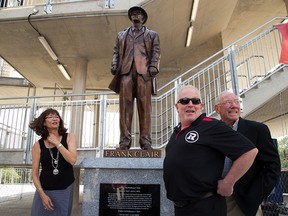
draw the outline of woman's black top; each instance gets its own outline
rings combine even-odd
[[[40,179],[41,185],[44,190],[58,190],[65,189],[74,182],[75,178],[74,179],[73,167],[71,164],[66,161],[60,152],[59,153],[59,158],[57,170],[60,172],[56,175],[53,174],[54,167],[57,165],[52,166],[52,158],[50,154],[49,149],[45,146],[43,138],[42,137],[39,141],[41,151],[40,160],[41,167],[42,169],[40,175]],[[67,139],[68,133],[66,133],[62,136],[61,143],[63,145],[61,148],[66,147],[64,148],[68,149]],[[51,148],[54,160],[55,158],[56,160],[58,148],[54,147],[52,147],[54,148]]]

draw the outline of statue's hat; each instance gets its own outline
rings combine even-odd
[[[131,14],[133,11],[140,10],[143,15],[144,19],[143,24],[146,23],[146,22],[148,18],[148,16],[146,12],[143,8],[136,6],[132,7],[128,10],[128,16],[131,21],[132,21],[131,16]]]

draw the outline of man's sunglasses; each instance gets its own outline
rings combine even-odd
[[[183,105],[185,105],[189,104],[190,101],[192,101],[192,104],[197,105],[201,104],[201,100],[198,98],[181,98],[183,99],[179,99],[177,103],[179,103]]]

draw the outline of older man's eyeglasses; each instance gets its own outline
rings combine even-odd
[[[234,100],[227,100],[220,104],[227,105],[229,105],[230,106],[234,104],[238,105],[239,103],[240,105],[240,100],[236,99]]]
[[[179,99],[177,103],[179,103],[183,105],[185,105],[189,104],[190,100],[191,101],[193,105],[197,105],[201,104],[201,99],[197,98],[183,98]]]

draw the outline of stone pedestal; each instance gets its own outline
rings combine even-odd
[[[160,185],[160,216],[169,216],[174,215],[174,208],[172,202],[167,199],[163,179],[163,158],[85,158],[80,166],[85,169],[84,180],[84,187],[82,209],[83,216],[105,216],[103,215],[99,215],[100,187],[101,184],[122,184],[153,185]],[[150,215],[153,216],[159,216],[157,215]]]

